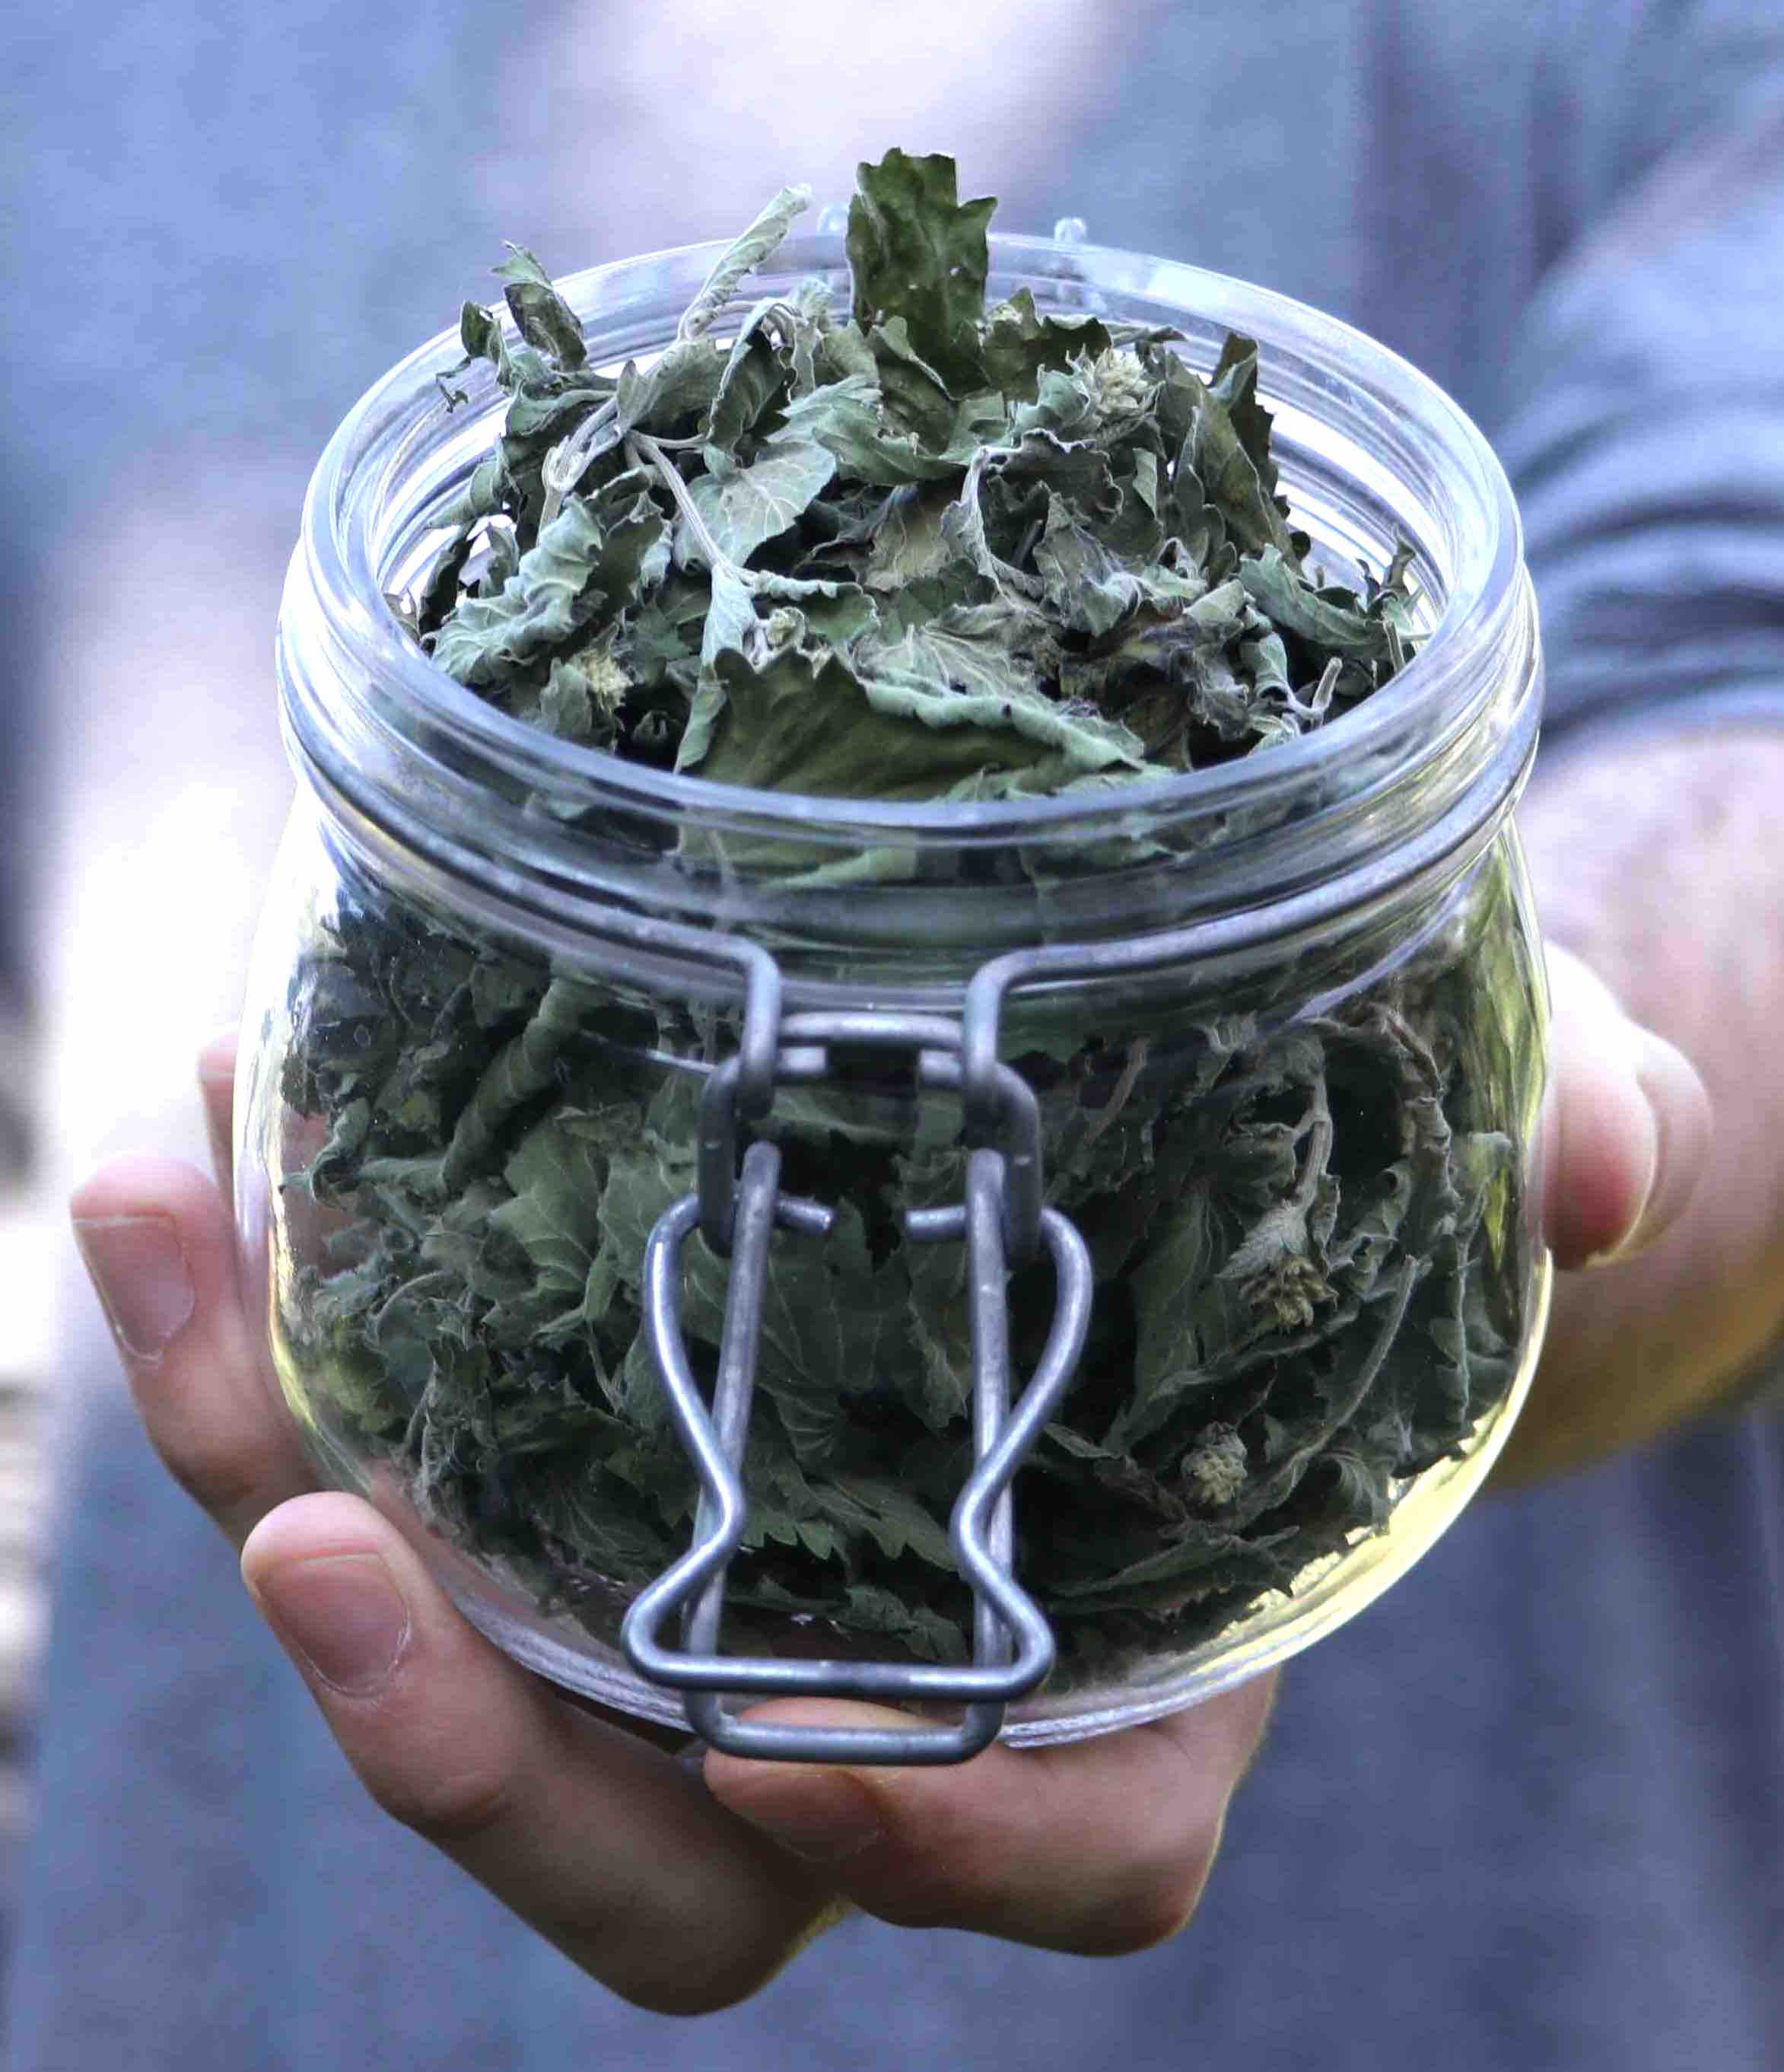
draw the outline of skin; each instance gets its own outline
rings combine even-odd
[[[171,1229],[191,1282],[191,1304],[158,1346],[123,1329],[119,1346],[148,1434],[170,1470],[240,1549],[243,1579],[375,1800],[435,1844],[598,1980],[647,2008],[693,2015],[747,1997],[850,1906],[902,1926],[952,1926],[1086,1955],[1131,1953],[1175,1934],[1190,1919],[1214,1861],[1228,1803],[1263,1735],[1274,1680],[1267,1677],[1154,1725],[1043,1751],[994,1747],[964,1768],[909,1771],[752,1764],[715,1753],[686,1759],[617,1718],[569,1702],[500,1655],[462,1621],[392,1527],[357,1498],[316,1490],[296,1441],[252,1376],[252,1327],[237,1295],[226,1192],[183,1165],[136,1159],[108,1166],[76,1192],[72,1208],[111,1316],[128,1317],[130,1291],[106,1265],[106,1231]],[[1773,1338],[1784,1312],[1784,1231],[1776,1149],[1784,1118],[1784,1064],[1770,1034],[1782,962],[1777,847],[1761,840],[1784,796],[1784,742],[1770,735],[1706,734],[1594,750],[1590,761],[1547,769],[1520,814],[1552,944],[1555,1066],[1542,1215],[1560,1273],[1548,1347],[1504,1472],[1519,1478],[1577,1466],[1662,1430],[1710,1403]],[[231,1044],[208,1050],[199,1071],[214,1141],[226,1166]],[[762,1711],[806,1720],[870,1720],[874,1708],[787,1700]]]
[[[1598,742],[1548,767],[1519,811],[1520,826],[1548,936],[1579,961],[1551,960],[1558,997],[1582,967],[1595,973],[1630,1013],[1692,1061],[1716,1121],[1671,1091],[1659,1088],[1666,1188],[1696,1184],[1692,1198],[1667,1198],[1637,1252],[1561,1289],[1531,1404],[1504,1456],[1502,1474],[1523,1480],[1576,1469],[1677,1425],[1727,1395],[1784,1331],[1784,1066],[1776,1028],[1784,997],[1784,733],[1733,727]],[[1572,1235],[1571,1256],[1601,1249]],[[1587,1207],[1569,1175],[1560,1190]]]

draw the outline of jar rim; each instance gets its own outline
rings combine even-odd
[[[456,332],[444,331],[406,356],[362,396],[328,442],[310,483],[295,564],[337,649],[332,676],[363,688],[362,703],[382,713],[388,733],[419,722],[435,745],[499,765],[542,791],[573,791],[593,804],[809,841],[816,832],[952,844],[1090,842],[1149,823],[1285,799],[1344,765],[1405,757],[1480,707],[1482,650],[1495,647],[1518,607],[1522,565],[1520,524],[1511,487],[1490,445],[1457,403],[1409,363],[1359,330],[1277,292],[1177,261],[1113,248],[996,233],[990,240],[993,270],[1066,279],[1091,303],[1110,295],[1155,306],[1188,330],[1242,331],[1260,339],[1260,393],[1282,418],[1279,380],[1291,361],[1310,389],[1369,421],[1424,468],[1434,496],[1459,528],[1456,574],[1440,616],[1393,680],[1332,725],[1231,762],[1096,791],[993,801],[895,802],[763,791],[657,769],[550,734],[493,706],[441,671],[407,635],[384,598],[379,516],[394,482],[449,415],[435,379],[460,356]],[[613,261],[565,278],[559,287],[584,318],[633,286],[697,283],[725,247],[716,240]],[[844,271],[841,237],[820,233],[787,240],[775,270],[807,274]],[[288,668],[286,716],[312,760],[333,761],[294,705]]]

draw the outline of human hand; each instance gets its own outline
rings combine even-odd
[[[1678,1220],[1691,1198],[1709,1153],[1710,1100],[1695,1069],[1674,1046],[1627,1017],[1605,983],[1576,956],[1551,942],[1546,952],[1553,1009],[1549,1098],[1544,1111],[1543,1229],[1559,1271],[1544,1351],[1528,1399],[1495,1472],[1500,1483],[1584,1464],[1609,1444],[1649,1436],[1618,1375],[1608,1368],[1585,1324],[1601,1303],[1605,1276],[1572,1270],[1623,1264],[1650,1252]]]
[[[1560,1272],[1634,1258],[1658,1242],[1684,1209],[1694,1190],[1708,1149],[1711,1121],[1709,1099],[1693,1066],[1675,1046],[1630,1018],[1603,980],[1573,953],[1551,942],[1545,952],[1552,1005],[1549,1097],[1544,1111],[1543,1232]],[[1590,1283],[1576,1281],[1572,1288],[1589,1292]]]
[[[718,2008],[754,1992],[849,1903],[898,1925],[960,1926],[1082,1955],[1122,1955],[1174,1934],[1191,1915],[1216,1851],[1227,1803],[1262,1734],[1273,1680],[1267,1677],[1151,1725],[1063,1747],[1023,1751],[997,1745],[959,1770],[819,1768],[751,1763],[709,1752],[697,1768],[611,1716],[567,1701],[500,1655],[461,1619],[393,1525],[359,1498],[316,1490],[306,1456],[257,1376],[254,1330],[237,1292],[234,1240],[223,1194],[183,1165],[138,1160],[111,1166],[76,1191],[72,1212],[150,1436],[169,1468],[240,1549],[243,1577],[362,1780],[383,1808],[434,1843],[596,1978],[642,2006],[680,2013]],[[1649,1227],[1674,1211],[1689,1180],[1701,1093],[1683,1067],[1661,1174],[1648,1188],[1655,1130],[1617,1008],[1586,973],[1568,971],[1556,985],[1558,1116],[1546,1215],[1563,1263],[1576,1264],[1626,1239],[1647,1197]],[[230,1050],[222,1046],[201,1060],[200,1081],[227,1194]],[[764,1710],[810,1720],[869,1720],[873,1708],[790,1700]]]
[[[76,1190],[72,1212],[149,1435],[169,1469],[240,1550],[243,1577],[355,1769],[381,1807],[438,1847],[596,1979],[647,2008],[686,2014],[721,2008],[754,1992],[849,1903],[897,1924],[964,1927],[1061,1951],[1115,1955],[1172,1934],[1191,1914],[1217,1846],[1227,1804],[1261,1733],[1272,1690],[1268,1677],[1155,1725],[1072,1745],[1023,1752],[995,1745],[963,1768],[848,1770],[678,1758],[638,1726],[564,1697],[511,1662],[463,1622],[392,1523],[360,1498],[317,1490],[307,1457],[257,1371],[256,1325],[241,1305],[227,1196],[232,1046],[203,1057],[199,1075],[224,1190],[173,1161],[121,1161]],[[807,1720],[872,1722],[869,1707],[791,1700],[762,1710]]]
[[[1776,1038],[1784,1008],[1784,726],[1693,725],[1684,699],[1673,725],[1585,732],[1546,753],[1519,808],[1519,823],[1549,944],[1557,1003],[1583,965],[1606,981],[1630,1016],[1679,1050],[1642,1040],[1639,1075],[1649,1086],[1663,1145],[1655,1213],[1640,1237],[1602,1272],[1560,1276],[1536,1384],[1502,1458],[1501,1475],[1516,1479],[1572,1470],[1654,1437],[1739,1395],[1744,1380],[1759,1376],[1784,1327],[1784,1050]],[[1713,1135],[1703,1095],[1682,1071],[1678,1052],[1688,1056],[1714,1110]],[[1677,1193],[1688,1173],[1697,1178],[1687,1202]],[[1570,1018],[1557,1013],[1558,1057]],[[1557,939],[1578,954],[1577,964],[1556,953]]]

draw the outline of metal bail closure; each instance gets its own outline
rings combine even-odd
[[[829,1209],[779,1192],[779,1150],[760,1139],[750,1144],[730,1188],[732,1214],[714,1218],[698,1192],[680,1198],[660,1217],[647,1244],[643,1268],[643,1328],[680,1437],[701,1486],[691,1548],[635,1600],[621,1626],[622,1648],[640,1675],[682,1692],[689,1722],[709,1744],[758,1759],[931,1766],[964,1761],[996,1739],[1007,1703],[1038,1686],[1051,1668],[1056,1649],[1046,1618],[1013,1576],[1013,1476],[1063,1398],[1082,1352],[1089,1320],[1093,1278],[1087,1247],[1072,1224],[1055,1210],[1040,1210],[1038,1236],[1054,1265],[1054,1314],[1035,1373],[1013,1407],[1006,1287],[1013,1179],[1021,1195],[1034,1174],[1017,1180],[1001,1149],[984,1145],[970,1151],[964,1203],[906,1214],[907,1240],[964,1240],[968,1256],[975,1466],[953,1508],[949,1535],[957,1566],[974,1595],[974,1659],[964,1666],[726,1656],[717,1653],[727,1568],[742,1543],[748,1510],[742,1477],[773,1231],[820,1238],[833,1220]],[[930,1083],[949,1083],[960,1033],[943,1020],[891,1015],[788,1017],[776,1079],[808,1081],[825,1075],[830,1039],[920,1048]],[[731,1268],[715,1386],[709,1412],[688,1360],[680,1323],[681,1249],[692,1230],[716,1222],[729,1240]],[[738,1720],[725,1709],[724,1692],[750,1699],[808,1695],[963,1705],[959,1723],[895,1729],[823,1728]],[[666,1647],[660,1638],[665,1620],[681,1614],[683,1647]]]

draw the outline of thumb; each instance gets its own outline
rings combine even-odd
[[[1570,952],[1551,945],[1548,961],[1553,1006],[1552,1083],[1544,1126],[1543,1210],[1545,1233],[1559,1267],[1570,1268],[1630,1258],[1658,1240],[1685,1208],[1706,1164],[1712,1128],[1709,1097],[1694,1067],[1673,1045],[1628,1017],[1604,982]]]

